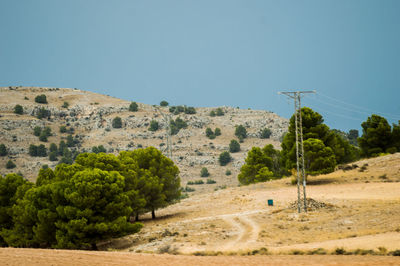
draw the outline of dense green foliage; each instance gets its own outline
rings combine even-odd
[[[206,177],[210,176],[210,174],[207,168],[205,167],[203,167],[200,172],[200,176],[202,177]]]
[[[16,167],[16,165],[13,161],[9,160],[6,164],[6,168],[8,169],[12,169]]]
[[[29,146],[29,150],[28,152],[30,156],[36,157],[46,157],[47,155],[47,151],[46,147],[42,144],[41,144],[37,146],[32,144]]]
[[[154,120],[153,119],[150,123],[150,125],[148,129],[150,131],[157,131],[159,129],[159,125],[158,121]]]
[[[14,113],[17,114],[21,114],[19,115],[23,114],[23,107],[21,105],[17,104],[14,108]]]
[[[224,116],[225,113],[224,112],[222,109],[223,108],[217,108],[215,112],[216,116]]]
[[[169,111],[175,115],[177,115],[181,113],[190,114],[196,114],[196,111],[194,107],[188,107],[185,105],[181,106],[171,106],[169,109]]]
[[[235,132],[235,137],[236,135],[241,142],[244,138],[248,137],[247,136],[247,132],[246,128],[242,125],[238,125],[237,127],[236,125]]]
[[[66,101],[64,101],[62,107],[63,108],[67,109],[69,107],[69,103]]]
[[[7,148],[4,144],[0,144],[0,156],[4,156],[8,155],[8,152]]]
[[[170,125],[171,135],[175,135],[181,130],[179,129],[183,129],[187,128],[187,123],[179,117],[174,120],[173,119],[170,121]]]
[[[37,126],[35,126],[34,129],[34,135],[39,137],[41,133],[42,129],[41,127]]]
[[[305,159],[306,166],[311,167],[312,168],[306,168],[307,174],[312,174],[327,173],[333,171],[336,164],[350,162],[356,160],[358,156],[358,150],[339,134],[337,132],[330,130],[328,126],[323,123],[323,119],[321,115],[309,108],[305,107],[301,109],[302,115],[303,132]],[[289,129],[282,142],[282,160],[283,166],[288,170],[296,168],[296,156],[295,133],[295,118],[293,114],[290,120]],[[322,161],[315,156],[317,154],[322,154],[327,157]],[[333,152],[334,156],[330,156]]]
[[[38,103],[43,104],[47,104],[48,102],[47,103],[47,99],[46,95],[42,94],[41,95],[37,95],[35,98],[35,102]]]
[[[229,145],[229,151],[232,153],[239,152],[240,150],[240,146],[239,142],[235,140],[231,140],[230,144]]]
[[[221,134],[221,129],[219,128],[215,128],[214,132],[211,128],[206,128],[206,129],[205,133],[208,138],[210,139],[214,139],[217,137],[215,136],[220,136]]]
[[[133,112],[137,112],[138,110],[138,104],[135,102],[131,102],[129,106],[129,111]]]
[[[245,163],[241,168],[238,178],[240,183],[246,185],[253,183],[260,182],[264,182],[271,179],[276,178],[282,177],[285,171],[281,165],[281,161],[280,152],[274,149],[274,147],[270,144],[263,147],[265,148],[254,147],[249,151],[246,160],[245,158]]]
[[[92,152],[97,154],[100,153],[106,153],[107,151],[103,145],[98,145],[100,146],[93,146],[92,148]]]
[[[378,115],[373,114],[372,116],[368,117],[366,121],[361,124],[363,131],[362,136],[358,138],[358,143],[360,147],[361,151],[361,155],[367,157],[376,156],[381,153],[388,152],[392,152],[396,149],[398,152],[400,149],[400,120],[398,125],[393,124],[393,130],[385,118]]]
[[[51,114],[51,112],[47,109],[46,109],[43,107],[41,108],[37,111],[36,116],[39,119],[46,118],[50,118]]]
[[[66,126],[60,126],[59,129],[60,133],[66,133],[67,131],[67,130]]]
[[[117,116],[118,117],[115,117],[112,121],[112,127],[115,128],[122,128],[122,120],[121,118]]]
[[[270,137],[272,133],[270,129],[266,128],[263,128],[265,129],[261,130],[260,134],[260,138],[262,139],[266,139],[270,138]]]
[[[54,171],[49,168],[41,169],[37,178],[36,185],[30,184],[17,175],[10,175],[0,179],[0,223],[1,227],[0,236],[0,244],[18,247],[62,248],[71,249],[95,249],[98,241],[136,232],[141,228],[141,224],[129,222],[131,216],[150,211],[155,215],[155,210],[179,200],[181,188],[178,169],[171,160],[164,156],[156,149],[152,147],[122,153],[117,157],[111,154],[100,153],[80,154],[73,165],[59,164]]]
[[[160,102],[160,106],[165,107],[169,105],[169,103],[167,101],[163,100]]]
[[[225,151],[226,152],[222,152],[219,156],[218,160],[220,165],[223,166],[227,165],[230,161],[231,163],[232,158],[229,152]]]

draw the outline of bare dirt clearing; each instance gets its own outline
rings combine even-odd
[[[317,255],[309,256],[292,256],[288,255],[258,256],[245,257],[241,256],[224,256],[202,257],[195,256],[140,254],[124,252],[113,252],[56,250],[22,249],[4,248],[0,250],[0,264],[9,266],[16,265],[20,266],[27,265],[31,266],[40,265],[142,265],[172,265],[176,266],[183,265],[230,265],[328,265],[334,265],[338,266],[345,265],[399,265],[400,259],[395,257],[375,256],[337,256],[327,255],[321,256]]]

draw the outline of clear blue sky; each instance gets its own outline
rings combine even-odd
[[[304,98],[304,103],[323,114],[325,120],[330,127],[345,130],[356,128],[373,112],[383,112],[390,122],[400,120],[400,1],[396,0],[317,0],[313,1],[221,0],[147,0],[137,1],[63,0],[0,0],[0,86],[20,85],[25,86],[45,86],[78,88],[154,105],[164,99],[174,105],[183,104],[194,106],[216,106],[225,105],[246,108],[270,110],[288,118],[293,112],[293,104],[283,96],[278,96],[276,92],[286,90],[315,89],[320,94]]]

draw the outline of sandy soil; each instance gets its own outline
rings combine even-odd
[[[202,265],[206,266],[211,265],[306,265],[370,265],[399,265],[400,258],[383,256],[332,256],[328,255],[320,256],[316,255],[310,256],[295,256],[283,255],[242,257],[244,256],[206,256],[202,257],[194,256],[170,255],[139,254],[124,252],[73,251],[61,250],[21,249],[4,248],[0,250],[0,263],[7,266],[16,265],[20,266],[27,265],[31,266],[38,265],[119,265],[172,265],[176,266],[183,265]]]

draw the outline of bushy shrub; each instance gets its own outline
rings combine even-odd
[[[219,128],[215,128],[214,134],[216,135],[214,136],[220,136],[221,134],[221,129]]]
[[[39,109],[37,113],[37,118],[39,119],[46,118],[50,118],[51,114],[51,112],[49,110],[42,107],[42,108]]]
[[[204,166],[201,170],[200,175],[202,177],[206,177],[210,176],[210,174],[207,168],[205,167]]]
[[[8,169],[12,169],[16,167],[16,165],[13,161],[9,160],[6,164],[6,168]]]
[[[236,135],[239,139],[243,139],[247,137],[247,132],[246,128],[242,125],[238,125],[237,127],[236,125],[235,132],[235,137]]]
[[[217,108],[215,112],[217,116],[224,116],[225,113],[224,112],[222,109],[223,108]]]
[[[103,145],[98,145],[100,146],[93,146],[92,148],[92,152],[97,153],[95,154],[102,153],[106,153],[107,151],[104,147]]]
[[[211,179],[207,179],[206,184],[214,184],[217,182],[215,180]]]
[[[197,180],[193,181],[188,181],[187,184],[190,185],[199,185],[204,184],[204,181],[202,180]]]
[[[129,111],[133,112],[137,112],[138,110],[138,104],[135,102],[131,102],[131,103],[129,107]]]
[[[57,156],[57,152],[55,151],[53,151],[49,153],[49,160],[52,161],[57,161],[58,160]]]
[[[112,121],[112,127],[115,128],[122,128],[122,120],[121,118],[117,116],[118,117],[115,117]]]
[[[44,131],[42,131],[39,137],[39,140],[43,142],[47,142],[47,136]]]
[[[240,143],[239,145],[238,141],[235,140],[231,140],[230,144],[229,145],[229,151],[232,153],[239,152],[240,150]]]
[[[34,135],[38,137],[40,136],[42,129],[41,127],[37,126],[35,127],[34,128]]]
[[[170,104],[166,101],[164,100],[160,102],[160,106],[165,107],[169,105]]]
[[[260,138],[263,139],[268,139],[271,135],[272,133],[270,129],[266,128],[264,128],[260,133]]]
[[[229,169],[225,171],[225,175],[229,176],[230,175],[232,174],[231,169],[230,171]]]
[[[68,109],[67,108],[69,107],[69,103],[66,101],[65,100],[62,106],[62,108]]]
[[[186,105],[184,106],[171,106],[169,109],[169,111],[175,115],[177,115],[181,113],[190,114],[196,114],[196,111],[194,107],[187,107]]]
[[[42,104],[46,104],[48,103],[47,100],[46,95],[42,94],[35,97],[35,102],[38,103]]]
[[[222,152],[219,156],[219,164],[222,166],[224,166],[228,164],[232,159],[232,158],[229,152],[225,151],[226,152]]]
[[[153,132],[158,130],[159,129],[159,125],[158,121],[154,120],[153,119],[150,123],[150,127],[148,129],[149,131],[153,131]]]
[[[215,117],[216,115],[215,111],[213,110],[212,111],[211,110],[209,114],[211,117]]]
[[[19,114],[22,115],[23,113],[23,107],[21,105],[17,104],[14,108],[14,112],[15,114]]]
[[[60,133],[66,133],[67,131],[67,130],[66,126],[60,126],[59,129]]]
[[[171,136],[172,135],[176,135],[180,130],[181,129],[187,128],[187,123],[185,121],[178,117],[175,121],[173,120],[170,121]]]
[[[0,156],[4,156],[8,155],[8,152],[7,148],[4,144],[0,144]]]

